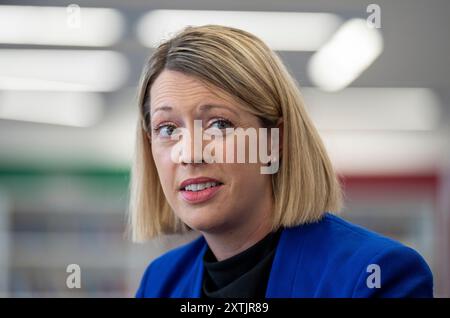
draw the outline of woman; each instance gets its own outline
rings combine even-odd
[[[140,119],[137,131],[137,145],[131,185],[130,227],[134,241],[142,241],[159,235],[194,230],[201,234],[197,240],[166,253],[152,262],[145,272],[136,296],[147,297],[432,297],[433,287],[431,271],[421,256],[411,248],[352,224],[333,214],[341,209],[341,189],[320,137],[307,114],[296,84],[278,57],[258,38],[241,30],[221,26],[210,25],[188,28],[159,46],[145,66],[140,86]],[[268,159],[249,160],[253,145],[264,146],[268,137]],[[253,139],[238,140],[241,130],[261,132]],[[245,163],[238,163],[236,153],[245,149]],[[201,129],[203,139],[194,141],[195,129]],[[219,161],[228,153],[230,161]],[[271,172],[262,172],[264,168],[273,167]]]

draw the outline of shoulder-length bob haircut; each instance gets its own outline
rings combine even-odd
[[[283,139],[278,172],[272,175],[272,184],[274,201],[273,220],[273,228],[294,226],[319,220],[325,212],[338,212],[342,207],[342,194],[341,187],[321,139],[306,111],[297,83],[289,73],[277,55],[264,43],[252,34],[238,29],[216,25],[206,25],[198,27],[188,27],[173,37],[158,46],[144,67],[138,91],[139,119],[137,129],[135,155],[131,175],[130,189],[129,230],[133,241],[143,241],[162,234],[180,233],[189,229],[173,212],[165,198],[152,155],[150,133],[150,89],[158,75],[164,70],[173,70],[195,77],[205,83],[219,89],[242,105],[251,113],[260,118],[263,123],[274,126],[281,120],[283,129],[281,133]]]

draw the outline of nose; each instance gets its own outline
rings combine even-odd
[[[199,143],[194,140],[192,141],[188,141],[186,140],[182,142],[182,144],[180,158],[180,163],[184,166],[191,164],[196,165],[205,163],[204,159],[202,155],[202,143]]]
[[[191,126],[190,128],[185,130],[185,132],[182,137],[180,149],[180,155],[179,162],[183,165],[193,164],[196,165],[205,163],[203,156],[203,151],[202,124],[202,120],[194,120],[194,127]]]

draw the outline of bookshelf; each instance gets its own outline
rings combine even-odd
[[[142,244],[133,244],[124,238],[125,218],[128,196],[128,171],[41,172],[16,172],[0,173],[0,297],[133,297],[145,269],[151,260],[169,249],[193,239],[197,234],[167,236]],[[406,180],[402,185],[388,180],[380,181],[351,178],[345,181],[346,203],[342,216],[348,220],[398,240],[418,250],[425,258],[435,273],[435,279],[439,280],[435,231],[436,221],[433,188],[430,184],[422,181]],[[81,267],[81,289],[68,289],[65,283],[67,278],[66,267],[73,262]]]

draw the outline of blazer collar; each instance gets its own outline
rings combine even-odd
[[[275,298],[292,297],[297,270],[301,261],[304,240],[299,237],[299,230],[301,230],[301,226],[283,229],[277,246],[270,274],[266,294],[266,298]],[[189,281],[189,297],[200,298],[201,295],[204,271],[203,260],[203,256],[207,249],[207,242],[202,236],[198,239],[202,240],[202,247],[195,262],[193,273]]]

